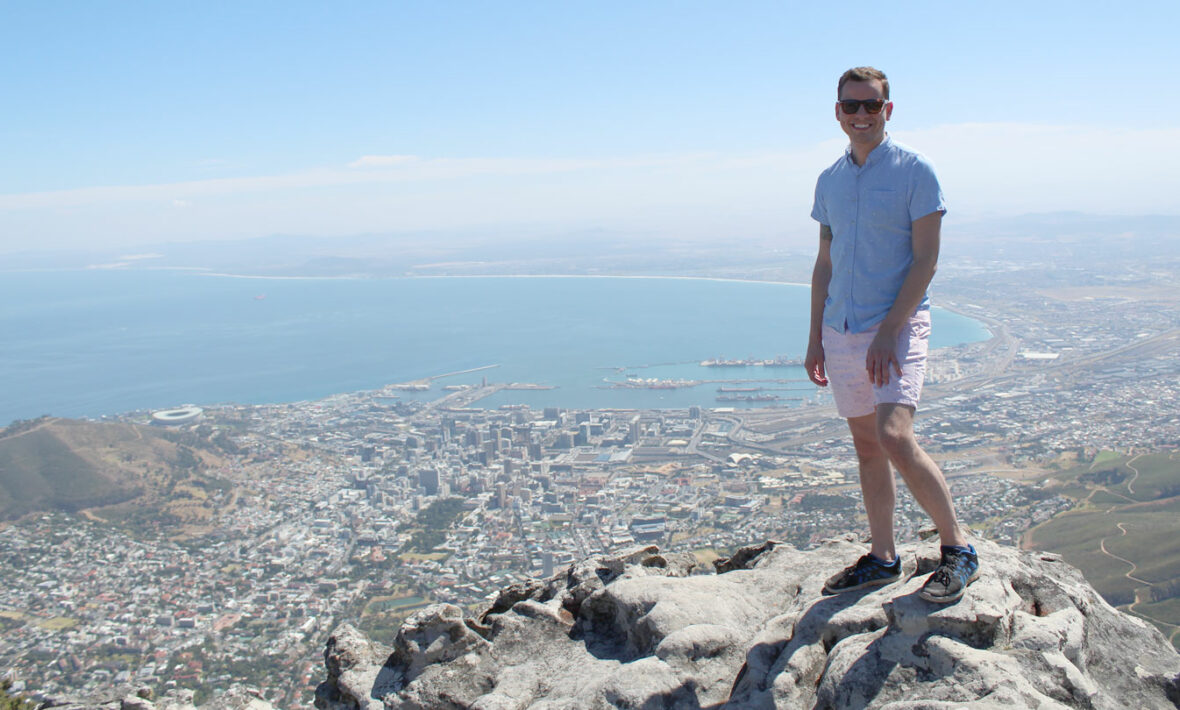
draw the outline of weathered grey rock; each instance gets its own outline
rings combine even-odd
[[[157,710],[157,706],[149,700],[145,698],[137,696],[128,696],[121,700],[121,710]]]
[[[754,565],[759,556],[771,550],[780,543],[769,540],[761,544],[741,548],[731,557],[714,560],[715,571],[720,574],[740,569],[748,569]]]
[[[822,596],[822,581],[864,553],[865,545],[841,539],[807,552],[776,542],[746,548],[716,567],[724,574],[692,575],[694,561],[649,547],[588,559],[550,580],[514,585],[474,618],[464,620],[456,607],[438,604],[414,615],[403,627],[392,650],[371,643],[352,627],[342,625],[329,641],[325,659],[329,674],[316,696],[319,708],[471,708],[477,710],[570,710],[620,708],[855,708],[925,709],[1026,707],[1116,709],[1180,707],[1180,656],[1155,628],[1110,607],[1077,572],[1056,557],[978,542],[983,574],[957,604],[942,606],[922,601],[916,592],[937,563],[937,547],[929,542],[900,549],[908,569],[917,573],[891,586],[833,597]]]
[[[384,707],[379,695],[374,698],[374,692],[385,692],[391,673],[382,671],[392,649],[370,641],[349,624],[343,624],[329,637],[324,654],[328,677],[317,689],[315,703],[317,708],[324,708],[333,710],[380,709]],[[378,684],[379,677],[387,682]]]

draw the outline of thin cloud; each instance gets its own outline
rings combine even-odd
[[[768,214],[768,221],[808,214],[816,174],[838,157],[846,141],[839,136],[794,150],[733,153],[695,153],[584,158],[427,158],[405,155],[366,155],[346,164],[283,174],[210,179],[157,185],[98,186],[59,191],[0,195],[0,213],[27,230],[41,231],[46,220],[66,221],[68,208],[121,209],[128,226],[151,223],[151,204],[181,208],[198,203],[212,214],[231,209],[228,198],[256,194],[264,198],[236,202],[232,208],[253,224],[270,225],[297,211],[304,222],[321,209],[322,221],[343,219],[334,204],[372,204],[373,224],[357,228],[385,228],[380,219],[406,222],[455,219],[455,213],[482,215],[492,220],[529,217],[546,208],[554,219],[589,211],[600,220],[619,213],[647,222],[684,221],[684,214],[727,216],[739,209],[749,214]],[[1171,167],[1180,157],[1180,132],[1163,128],[1116,130],[1103,127],[1006,123],[988,124],[970,123],[896,132],[896,137],[930,155],[939,169],[952,211],[957,217],[973,213],[1007,214],[1068,209],[1088,211],[1174,213]],[[319,188],[358,188],[315,192]]]
[[[362,168],[387,167],[414,162],[418,160],[417,156],[407,155],[366,155],[348,164],[349,168]]]
[[[416,159],[379,166],[370,160],[371,169],[357,170],[350,168],[365,159],[350,163],[348,168],[323,168],[278,175],[212,179],[153,185],[96,186],[57,191],[0,195],[0,210],[46,209],[126,202],[164,202],[178,207],[195,197],[376,183],[442,181],[479,176],[524,176],[573,172],[683,166],[721,158],[712,154],[669,155],[599,159],[465,158]]]

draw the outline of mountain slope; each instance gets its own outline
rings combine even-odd
[[[196,473],[217,457],[215,453],[177,443],[173,432],[125,423],[94,422],[46,418],[14,425],[0,432],[0,519],[10,519],[31,512],[50,510],[76,511],[126,502],[167,487]]]

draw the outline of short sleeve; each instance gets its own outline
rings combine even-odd
[[[814,197],[813,206],[811,213],[812,218],[821,224],[830,226],[831,224],[822,196],[822,190],[821,188],[824,177],[822,173],[817,180]]]
[[[911,222],[935,212],[946,213],[947,209],[941,187],[932,164],[923,157],[919,157],[914,163],[911,175],[908,205]]]

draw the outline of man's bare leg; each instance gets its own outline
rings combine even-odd
[[[869,523],[871,538],[871,554],[878,559],[888,562],[896,558],[893,522],[896,500],[896,486],[888,455],[879,442],[877,431],[877,414],[871,414],[847,419],[858,458],[860,485]]]
[[[880,404],[876,406],[875,431],[880,447],[898,470],[914,498],[932,519],[940,535],[941,544],[945,546],[967,546],[968,542],[959,526],[949,488],[943,475],[937,465],[918,445],[913,430],[914,409],[908,406],[896,404]],[[866,490],[866,508],[868,502]],[[862,472],[862,489],[864,476]]]

